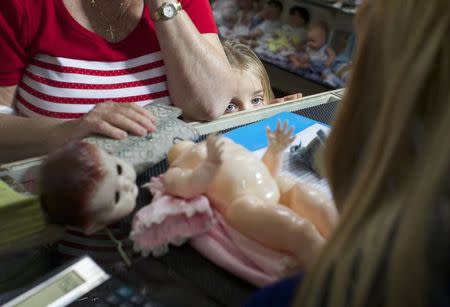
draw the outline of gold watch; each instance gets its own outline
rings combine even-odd
[[[153,21],[166,20],[168,20],[176,16],[178,12],[182,9],[182,7],[180,2],[175,2],[177,3],[163,3],[156,11],[151,14],[151,17]]]

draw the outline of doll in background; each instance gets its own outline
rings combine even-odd
[[[301,42],[305,41],[307,33],[306,28],[310,19],[310,15],[307,9],[298,6],[290,7],[289,14],[288,24],[284,24],[281,28],[276,30],[268,37],[264,43],[260,45],[256,51],[258,52],[267,50],[268,52],[282,54],[286,55],[295,52],[295,46],[298,46]]]
[[[310,25],[307,34],[307,40],[306,45],[299,46],[299,49],[304,52],[300,55],[296,54],[289,55],[289,59],[292,63],[294,67],[299,68],[310,69],[316,72],[321,72],[326,69],[330,68],[336,56],[336,54],[334,50],[328,46],[327,41],[329,33],[328,25],[324,22],[318,22]]]
[[[218,28],[220,34],[223,36],[230,32],[233,28],[236,22],[237,18],[237,13],[239,9],[238,4],[236,0],[217,0],[212,3],[213,16]]]
[[[333,63],[336,58],[336,53],[327,43],[329,32],[328,25],[324,22],[320,21],[310,25],[307,35],[307,40],[306,45],[300,45],[299,48],[302,52],[298,54],[292,54],[288,56],[288,59],[294,68],[304,69],[317,75],[326,83],[336,87],[342,85],[342,81],[332,72],[331,68]]]
[[[232,38],[240,36],[245,36],[249,34],[252,22],[252,19],[256,16],[257,12],[255,8],[255,0],[237,0],[237,8],[234,12],[233,19],[234,17],[233,23],[228,27],[226,31],[221,31],[222,36],[226,38]]]
[[[298,93],[275,99],[270,84],[269,78],[266,70],[262,62],[252,50],[248,46],[238,42],[229,40],[222,43],[227,58],[232,68],[238,85],[236,95],[233,97],[225,111],[225,114],[234,113],[240,111],[257,109],[267,105],[301,98],[302,94]]]
[[[251,29],[248,34],[242,35],[237,35],[237,37],[240,41],[253,47],[257,46],[256,40],[264,40],[274,31],[282,26],[280,18],[283,10],[283,6],[281,2],[277,0],[269,0],[264,6],[259,16],[263,19],[260,23]]]

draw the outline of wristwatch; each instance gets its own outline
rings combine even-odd
[[[178,12],[182,9],[181,3],[179,2],[175,2],[177,3],[164,3],[152,14],[151,15],[153,21],[166,20],[168,20],[176,16]]]

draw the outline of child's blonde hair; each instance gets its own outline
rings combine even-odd
[[[326,306],[342,307],[347,306],[430,306],[432,294],[446,289],[438,288],[448,282],[448,270],[450,227],[449,193],[450,175],[450,90],[450,2],[446,0],[379,0],[365,2],[356,16],[358,39],[358,50],[348,88],[327,144],[325,171],[337,205],[342,211],[341,221],[334,236],[322,252],[320,258],[301,286],[295,306],[309,307]]]
[[[251,50],[248,46],[233,40],[227,40],[222,43],[225,53],[232,68],[235,68],[241,70],[246,71],[258,77],[261,82],[263,89],[264,99],[268,104],[274,99],[274,95],[272,90],[270,84],[269,78],[266,70],[263,64],[256,54]]]

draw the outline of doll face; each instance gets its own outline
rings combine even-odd
[[[233,113],[245,110],[249,110],[256,109],[260,108],[268,104],[267,98],[264,95],[263,87],[260,78],[253,73],[249,71],[234,68],[233,70],[235,78],[237,79],[237,84],[239,84],[237,91],[237,95],[233,97],[226,110],[225,109],[225,114]]]
[[[288,21],[289,25],[295,28],[300,28],[305,26],[306,24],[306,23],[302,16],[299,15],[295,13],[291,14],[290,13]]]
[[[108,154],[104,150],[99,150],[99,158],[102,165],[105,175],[98,184],[98,185],[89,204],[90,206],[89,210],[93,215],[94,224],[90,226],[86,233],[92,233],[107,225],[117,221],[131,213],[135,206],[136,198],[138,193],[138,189],[135,183],[136,177],[136,173],[131,165],[124,161]]]
[[[321,48],[326,42],[326,33],[320,28],[316,27],[312,27],[308,32],[307,37],[307,44],[309,48],[316,49],[316,50]]]

